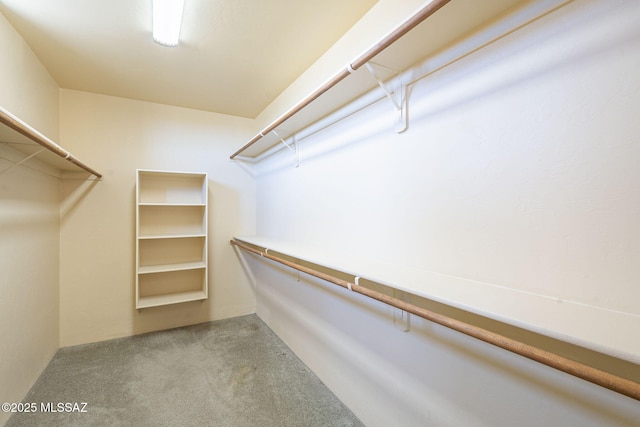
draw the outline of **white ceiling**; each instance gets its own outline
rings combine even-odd
[[[151,41],[151,0],[0,0],[0,10],[23,37],[56,81],[60,87],[253,118],[317,59],[369,10],[378,0],[185,0],[180,46],[173,48],[164,47]]]

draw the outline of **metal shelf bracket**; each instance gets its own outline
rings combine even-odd
[[[291,144],[287,143],[285,139],[280,136],[276,131],[275,128],[272,132],[288,149],[294,153],[295,159],[295,167],[298,168],[300,164],[299,158],[299,154],[298,145],[295,139],[295,134],[292,138],[292,142]]]
[[[402,310],[398,308],[393,308],[393,319],[395,327],[404,332],[408,332],[410,329],[410,314],[406,311]],[[407,293],[398,289],[393,289],[393,297],[397,299],[406,303],[410,303],[410,295]]]
[[[407,104],[407,84],[404,83],[402,73],[396,70],[369,61],[365,63],[366,68],[379,85],[383,90],[387,98],[389,99],[397,113],[397,117],[394,128],[396,133],[404,132],[408,127]],[[377,68],[383,68],[392,72],[395,78],[390,79],[386,84],[380,77]]]
[[[37,151],[29,155],[23,159],[19,161],[15,162],[11,165],[1,170],[0,169],[0,174],[2,174],[17,166],[21,165],[30,159],[36,156],[45,150],[47,149],[43,148],[42,148]]]

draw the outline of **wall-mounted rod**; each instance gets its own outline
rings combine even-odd
[[[102,175],[80,161],[69,152],[61,147],[39,132],[3,108],[0,106],[0,122],[19,133],[23,135],[52,152],[90,173],[98,178],[102,178]]]
[[[426,5],[393,31],[356,59],[350,63],[342,70],[323,84],[317,89],[288,110],[260,132],[229,157],[233,159],[283,123],[315,100],[328,90],[335,86],[353,72],[369,61],[407,33],[412,29],[432,15],[451,0],[433,0]]]
[[[487,330],[417,306],[356,284],[290,261],[260,250],[235,239],[229,242],[242,249],[310,275],[350,290],[454,330],[556,369],[637,400],[640,400],[640,384],[632,381],[530,345]]]

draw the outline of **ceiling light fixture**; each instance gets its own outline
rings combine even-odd
[[[153,14],[153,40],[162,45],[172,47],[178,45],[183,10],[184,0],[153,0],[152,10]]]

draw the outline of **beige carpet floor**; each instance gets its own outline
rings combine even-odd
[[[5,426],[192,426],[266,427],[273,426],[361,426],[360,422],[257,316],[251,315],[225,320],[98,343],[60,349],[23,401],[37,410],[32,413],[14,414]]]

